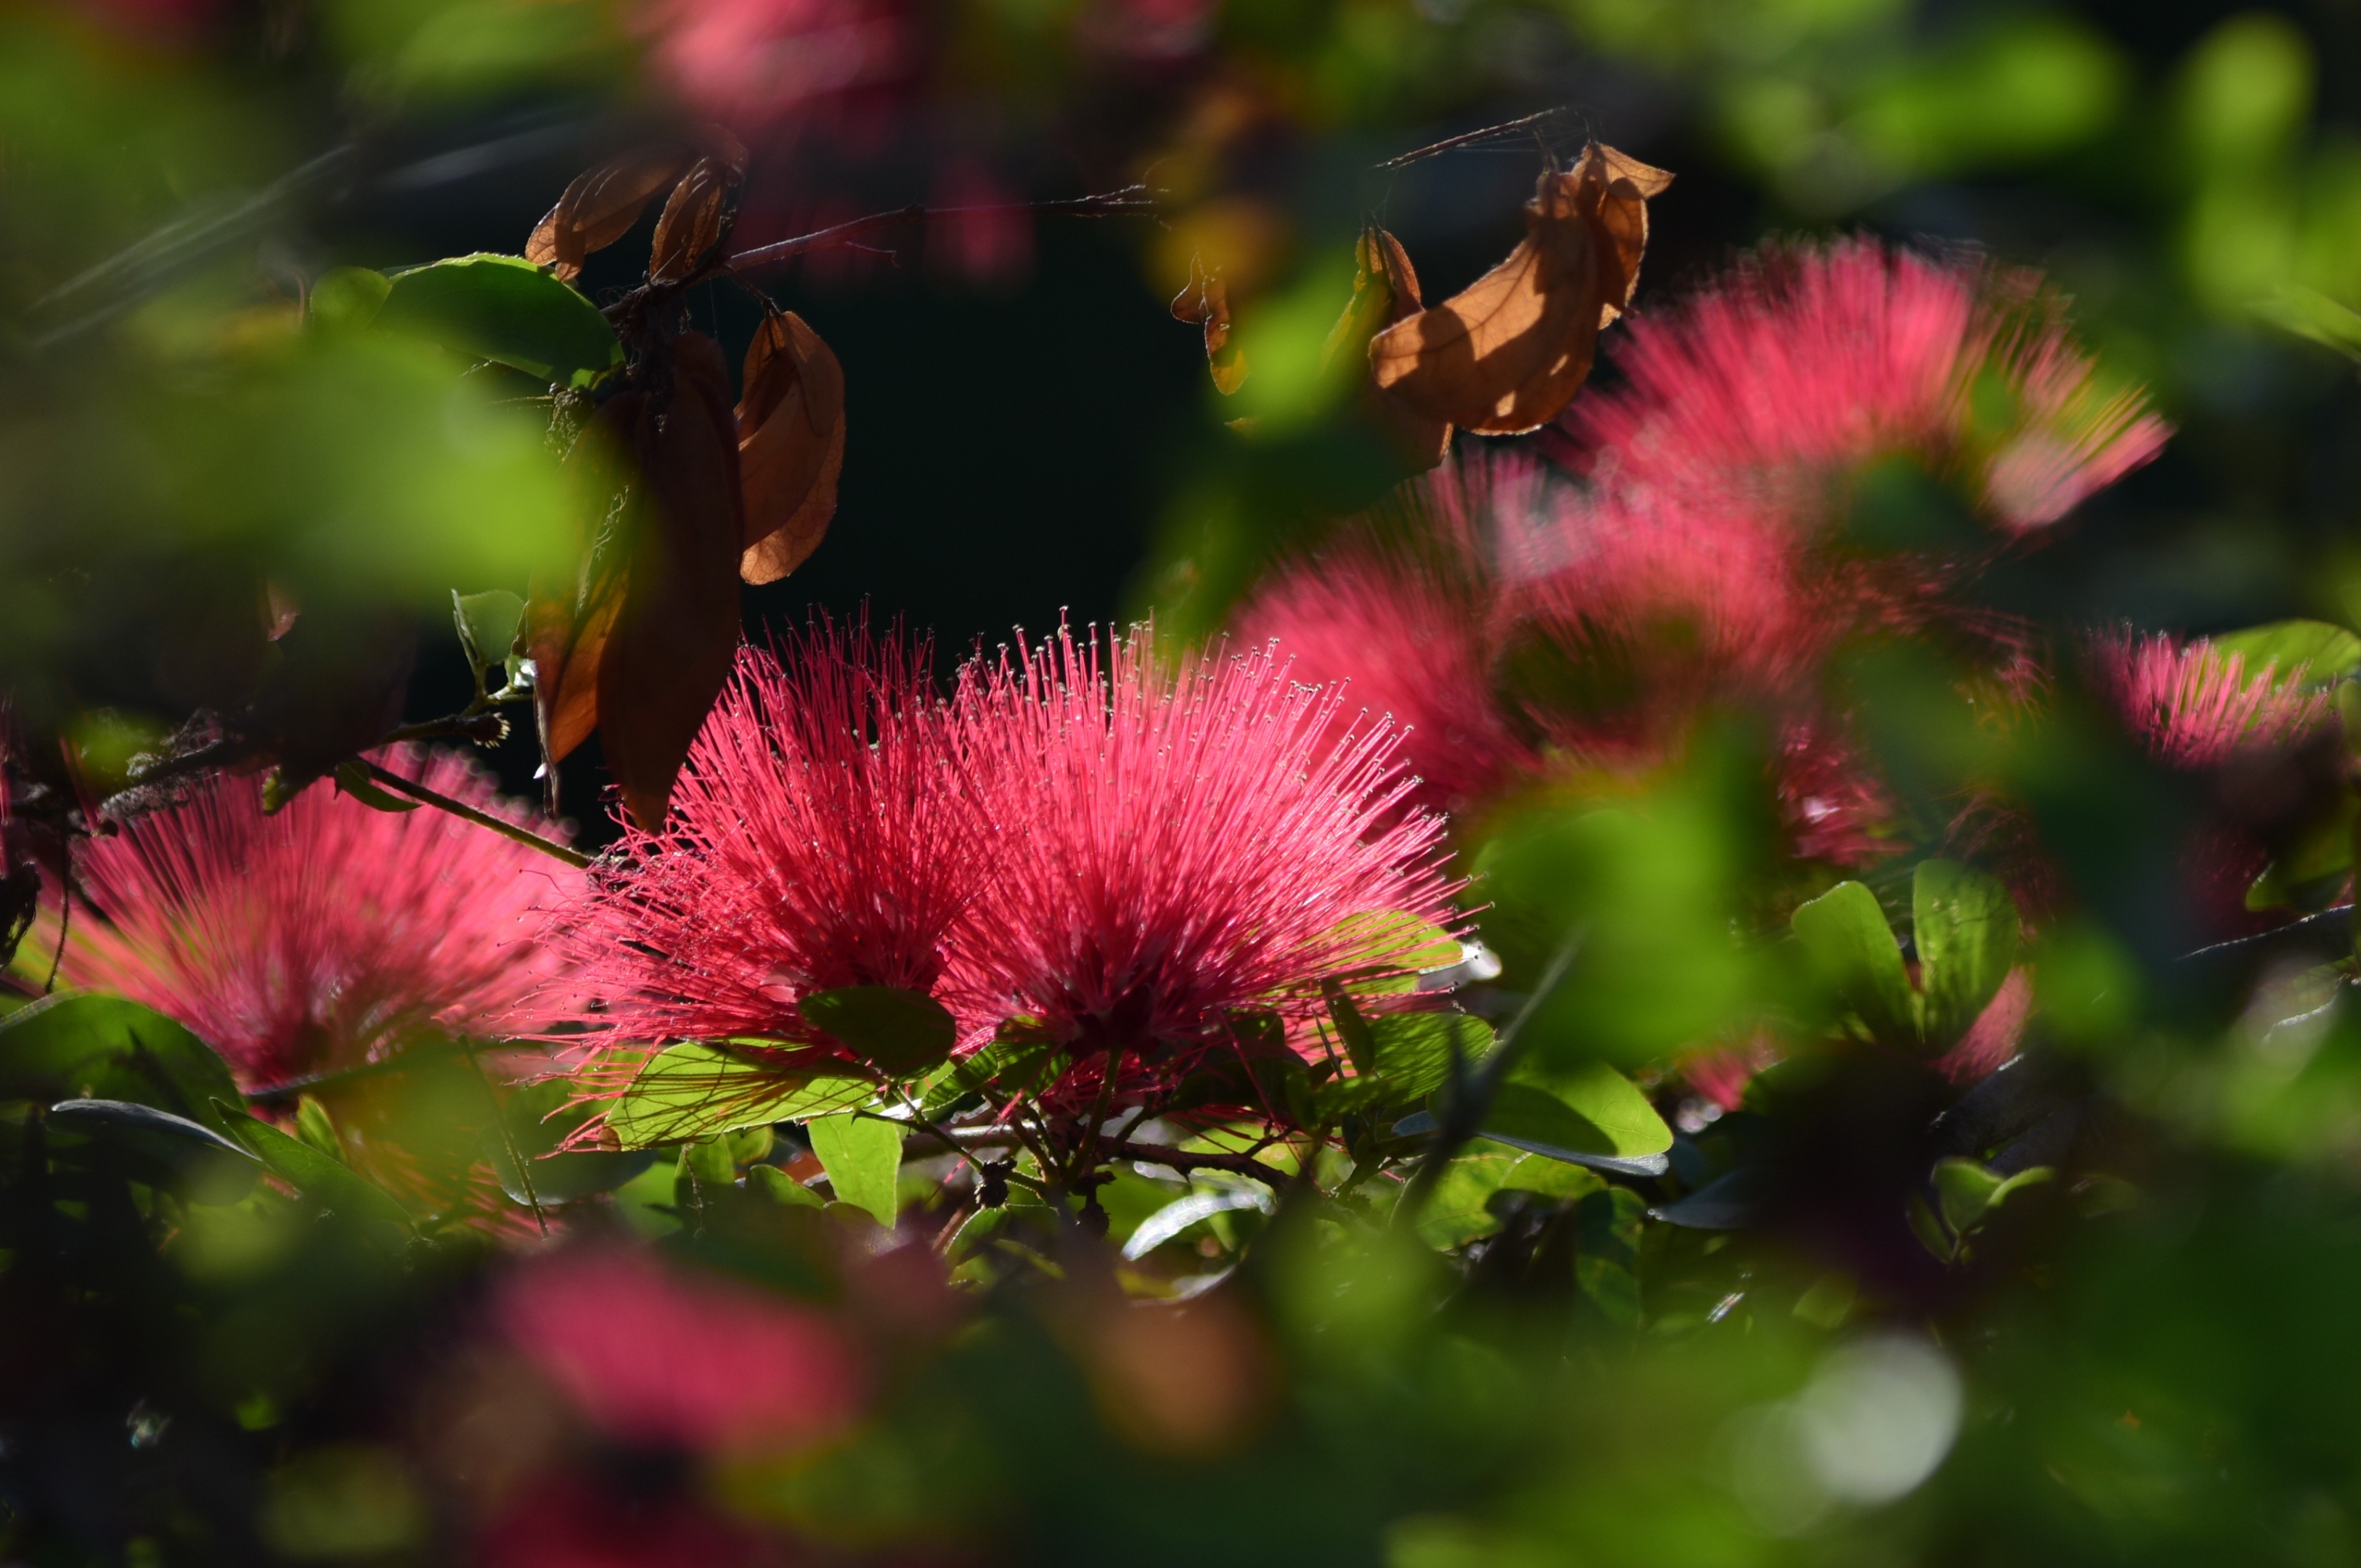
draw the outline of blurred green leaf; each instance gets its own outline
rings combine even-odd
[[[242,1098],[226,1064],[190,1030],[170,1017],[120,997],[88,992],[61,992],[31,1003],[0,1019],[0,1097],[49,1102],[79,1097],[128,1102],[158,1107],[223,1133],[234,1131],[215,1109],[216,1102],[238,1102]]]
[[[1964,1236],[2015,1192],[2054,1180],[2057,1173],[2051,1167],[2037,1166],[2006,1178],[1970,1159],[1952,1157],[1937,1162],[1932,1174],[1943,1222],[1954,1236]]]
[[[313,1202],[375,1232],[380,1240],[396,1245],[409,1234],[412,1217],[396,1200],[339,1161],[225,1102],[216,1102],[214,1107],[233,1134],[271,1170]]]
[[[417,337],[471,358],[503,364],[551,383],[584,388],[621,361],[621,345],[598,309],[575,290],[522,258],[480,254],[435,263],[397,274],[374,323],[379,329]]]
[[[748,1190],[785,1206],[821,1208],[824,1201],[781,1168],[770,1165],[755,1165],[749,1169],[746,1179]]]
[[[1947,1048],[1968,1031],[2002,985],[2015,961],[2020,939],[2020,920],[2014,898],[2001,880],[1952,861],[1932,859],[1919,864],[1913,882],[1914,933],[1919,961],[1927,1046],[1934,1049]]]
[[[1795,910],[1791,927],[1815,971],[1863,1022],[1873,1038],[1895,1045],[1915,1043],[1918,1037],[1917,1009],[1898,946],[1875,895],[1859,882],[1846,882]]]
[[[923,993],[884,986],[854,986],[810,994],[799,1003],[806,1019],[894,1079],[906,1079],[932,1068],[948,1058],[958,1036],[955,1019],[940,1003]]]
[[[868,1102],[876,1091],[873,1080],[846,1075],[785,1072],[728,1047],[693,1042],[672,1047],[647,1062],[608,1113],[607,1125],[625,1150],[651,1148],[740,1128],[841,1110]]]
[[[2278,685],[2301,677],[2310,683],[2325,683],[2361,669],[2361,637],[2345,628],[2315,620],[2290,620],[2222,635],[2212,640],[2222,652],[2241,654],[2249,678],[2259,676],[2269,664]]]
[[[825,1168],[838,1201],[866,1211],[882,1225],[892,1229],[898,1212],[897,1180],[905,1129],[899,1124],[874,1117],[848,1113],[817,1117],[805,1124],[815,1154]]]
[[[250,1151],[202,1124],[144,1104],[107,1100],[71,1100],[49,1108],[49,1125],[53,1129],[114,1145],[170,1173],[172,1186],[194,1202],[216,1205],[237,1202],[253,1189],[260,1164]]]
[[[298,1135],[306,1143],[322,1153],[348,1165],[341,1138],[326,1108],[315,1096],[307,1093],[299,1096],[296,1119]]]
[[[1641,1323],[1640,1240],[1647,1212],[1646,1201],[1636,1192],[1625,1187],[1605,1187],[1583,1198],[1576,1210],[1579,1240],[1575,1269],[1580,1290],[1610,1322],[1634,1329]]]
[[[374,322],[391,291],[391,281],[379,272],[361,268],[346,267],[332,269],[314,281],[307,297],[312,320],[327,330],[346,331],[367,327]]]

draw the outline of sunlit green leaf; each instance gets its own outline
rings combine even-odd
[[[2005,980],[2017,957],[2021,921],[2008,888],[1996,878],[1949,861],[1930,860],[1918,866],[1914,881],[1914,935],[1919,959],[1925,1016],[1925,1038],[1931,1048],[1946,1047],[1966,1033]]]
[[[2267,664],[2273,667],[2275,678],[2281,683],[2295,678],[2300,669],[2306,682],[2320,683],[2361,670],[2361,637],[2345,628],[2316,620],[2290,619],[2219,636],[2212,640],[2223,652],[2241,654],[2249,677],[2259,675]]]
[[[838,1201],[864,1210],[884,1226],[892,1228],[898,1212],[897,1187],[904,1129],[899,1124],[870,1116],[847,1113],[816,1117],[806,1124],[814,1154],[825,1168]]]
[[[1918,1036],[1913,995],[1898,947],[1875,895],[1861,883],[1847,882],[1795,909],[1791,927],[1817,973],[1862,1021],[1873,1037],[1894,1045],[1915,1042]]]
[[[328,330],[357,330],[373,323],[391,291],[391,281],[379,271],[347,266],[332,269],[313,282],[307,300],[313,322]]]
[[[317,1205],[378,1231],[382,1238],[392,1242],[407,1233],[412,1218],[395,1199],[337,1160],[223,1102],[214,1106],[235,1136],[276,1174]]]
[[[650,1148],[744,1127],[842,1110],[866,1102],[876,1092],[873,1081],[848,1075],[785,1072],[737,1049],[696,1041],[672,1047],[646,1063],[608,1113],[607,1125],[625,1150]]]
[[[1482,1124],[1485,1137],[1552,1158],[1664,1169],[1663,1153],[1672,1146],[1672,1132],[1634,1084],[1610,1066],[1594,1060],[1546,1065],[1529,1058],[1499,1087]]]

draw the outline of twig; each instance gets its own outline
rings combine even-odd
[[[1107,1157],[1165,1166],[1182,1171],[1208,1169],[1246,1176],[1279,1190],[1289,1180],[1286,1175],[1246,1156],[1184,1150],[1159,1145],[1135,1143],[1126,1139],[1104,1143],[1101,1151]],[[963,1151],[1016,1146],[1025,1140],[1016,1129],[1004,1124],[972,1128],[928,1129],[936,1135],[953,1143]]]
[[[73,901],[72,854],[73,839],[70,837],[65,839],[65,879],[61,889],[60,931],[51,966],[43,988],[44,996],[53,993],[61,968],[71,924],[71,913]]]
[[[1392,170],[1433,156],[1481,143],[1550,120],[1576,113],[1570,107],[1560,106],[1436,142],[1377,164],[1373,167],[1378,171]]]
[[[917,204],[859,218],[821,230],[738,253],[721,261],[712,271],[737,274],[854,240],[862,236],[901,224],[959,216],[1018,214],[1098,217],[1155,212],[1158,203],[1145,184],[1135,184],[1117,191],[1073,198],[1028,203],[995,203],[940,208]]]
[[[445,739],[463,739],[485,745],[493,744],[504,737],[507,718],[496,711],[457,714],[401,726],[387,734],[384,743]]]
[[[442,810],[490,829],[578,868],[588,868],[593,862],[589,856],[435,791],[363,758],[357,760],[373,781]]]

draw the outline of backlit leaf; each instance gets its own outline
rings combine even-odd
[[[752,1049],[693,1042],[674,1046],[649,1060],[607,1113],[606,1126],[623,1150],[651,1148],[745,1127],[845,1110],[867,1102],[876,1091],[873,1081],[851,1075],[792,1071],[764,1061]]]
[[[742,175],[742,149],[734,162],[727,153],[709,153],[698,159],[674,188],[658,220],[652,245],[649,278],[653,282],[675,281],[687,276],[724,240],[730,229],[735,195]]]
[[[1519,433],[1537,428],[1559,413],[1588,378],[1598,332],[1630,304],[1647,236],[1646,202],[1669,185],[1672,176],[1593,142],[1571,171],[1544,170],[1526,211],[1527,235],[1508,258],[1458,295],[1383,331],[1371,342],[1369,355],[1376,385],[1419,415],[1487,433]]]
[[[898,1213],[897,1187],[904,1128],[898,1124],[870,1116],[848,1113],[817,1117],[806,1124],[814,1153],[825,1168],[838,1201],[866,1211],[882,1225],[891,1229]]]
[[[378,328],[420,338],[470,358],[501,363],[554,384],[583,388],[622,360],[621,345],[599,311],[578,292],[522,258],[480,254],[435,263],[397,275],[374,323]]]
[[[1914,999],[1898,946],[1875,895],[1861,883],[1847,882],[1796,909],[1791,926],[1817,973],[1863,1022],[1872,1037],[1894,1045],[1909,1045],[1918,1038]]]
[[[844,389],[840,366],[825,342],[792,312],[767,317],[748,350],[743,369],[743,396],[736,412],[746,532],[739,572],[749,584],[771,583],[793,571],[818,547],[833,514],[845,444]]]
[[[799,1007],[806,1018],[862,1058],[894,1078],[909,1078],[948,1058],[958,1035],[954,1018],[941,1003],[922,993],[884,986],[854,986],[816,993],[803,998]]]
[[[2361,637],[2345,628],[2317,620],[2291,620],[2259,626],[2213,638],[2214,646],[2225,653],[2241,653],[2249,679],[2261,674],[2267,664],[2273,666],[2277,684],[2300,677],[2309,682],[2325,682],[2361,668]]]
[[[2005,980],[2016,959],[2021,922],[2013,898],[1999,879],[1952,861],[1932,859],[1918,866],[1914,881],[1914,937],[1919,960],[1925,1017],[1925,1037],[1931,1049],[1947,1047],[1967,1032]]]
[[[636,149],[610,159],[577,176],[533,231],[524,250],[527,260],[553,268],[557,278],[570,281],[579,273],[586,256],[614,243],[626,234],[656,194],[676,182],[693,157],[686,148]]]

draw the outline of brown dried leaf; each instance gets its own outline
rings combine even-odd
[[[743,397],[736,414],[746,528],[740,574],[750,585],[774,581],[796,569],[821,542],[832,515],[846,438],[841,367],[824,341],[798,317],[792,313],[768,317],[750,347],[744,365]]]
[[[1412,412],[1488,434],[1521,433],[1556,417],[1589,375],[1598,330],[1629,304],[1646,240],[1645,201],[1664,190],[1673,177],[1593,142],[1571,171],[1544,171],[1526,209],[1527,236],[1503,261],[1453,299],[1388,328],[1371,341],[1369,354],[1375,385]]]
[[[579,274],[586,256],[614,243],[627,233],[656,193],[679,180],[691,157],[685,149],[642,149],[624,153],[579,175],[535,227],[526,245],[525,257],[538,265],[553,266],[558,277],[570,282]]]
[[[1353,295],[1323,346],[1323,369],[1351,367],[1356,373],[1366,364],[1370,339],[1386,327],[1416,315],[1422,306],[1415,270],[1399,241],[1386,230],[1371,225],[1364,229],[1356,247],[1356,271]],[[1447,422],[1430,419],[1378,392],[1365,381],[1359,395],[1358,411],[1417,472],[1434,467],[1448,449],[1452,427]]]
[[[726,236],[734,217],[734,200],[741,177],[741,170],[721,157],[711,154],[699,158],[673,191],[658,220],[653,241],[649,276],[651,282],[670,282],[689,276]]]
[[[622,604],[598,664],[597,702],[604,753],[634,823],[650,832],[662,826],[677,771],[729,674],[741,636],[738,570],[744,528],[737,460],[736,427],[720,347],[703,334],[684,334],[671,344],[673,373],[660,417],[640,422],[638,447],[645,502],[632,521]]]
[[[1249,372],[1241,348],[1232,342],[1232,322],[1225,284],[1219,271],[1208,269],[1200,258],[1192,257],[1189,281],[1170,304],[1175,319],[1202,326],[1210,371],[1217,389],[1224,395],[1235,394]]]

